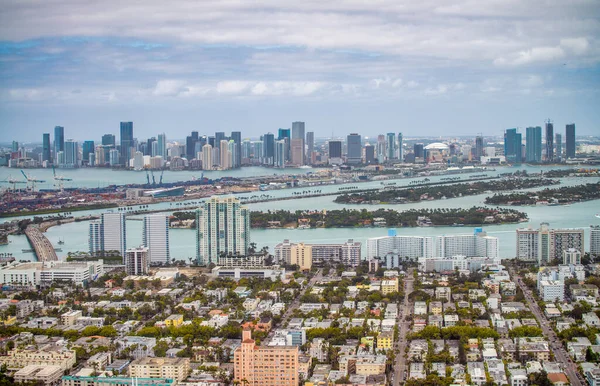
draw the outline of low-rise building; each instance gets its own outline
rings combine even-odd
[[[63,374],[64,370],[61,366],[51,365],[28,365],[14,373],[14,382],[23,383],[29,382],[36,385],[42,385],[47,386],[54,385],[59,381]]]
[[[172,379],[178,381],[183,381],[189,375],[190,367],[189,358],[151,358],[147,357],[137,359],[132,362],[129,367],[129,373],[130,377],[138,378],[163,378]]]
[[[71,369],[76,362],[76,355],[74,351],[49,346],[41,349],[22,349],[16,348],[8,352],[6,356],[0,356],[0,365],[6,365],[8,370],[18,370],[30,365],[45,366],[59,366],[63,371]]]

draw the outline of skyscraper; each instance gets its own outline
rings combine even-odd
[[[124,257],[126,248],[126,225],[124,213],[102,213],[101,216],[102,251],[116,251]]]
[[[43,135],[42,156],[42,161],[51,161],[51,157],[50,138],[50,133],[44,133]]]
[[[413,145],[413,150],[415,161],[416,163],[418,157],[419,158],[422,160],[424,159],[424,145],[421,143],[417,143]]]
[[[89,156],[90,154],[94,154],[95,150],[95,144],[93,140],[86,140],[88,141],[84,141],[82,149],[82,163],[85,164],[89,164]]]
[[[115,136],[116,135],[110,134],[104,134],[102,137],[102,145],[105,146],[114,146],[116,145]]]
[[[276,146],[274,165],[275,163],[275,167],[279,168],[283,168],[285,167],[286,157],[286,139],[276,141],[276,142],[275,148]]]
[[[479,159],[483,156],[484,142],[483,136],[476,136],[475,141],[475,156],[477,160],[481,160]]]
[[[313,163],[314,143],[315,145],[314,138],[314,132],[311,131],[306,133],[306,139],[307,151],[306,162],[307,164],[311,164]]]
[[[234,164],[231,166],[234,168],[239,168],[241,165],[241,158],[242,160],[241,151],[241,147],[242,143],[241,136],[241,132],[239,131],[232,131],[231,134],[231,139],[234,143],[235,145],[233,154],[234,156]]]
[[[591,226],[590,227],[590,246],[589,250],[591,255],[596,257],[600,257],[600,226],[598,225],[593,225]]]
[[[192,135],[186,137],[186,158],[190,161],[195,158],[195,146],[196,142],[198,139],[198,132],[193,132],[192,131]]]
[[[129,162],[133,155],[132,149],[134,145],[133,132],[133,122],[120,122],[120,164],[126,167],[128,166]]]
[[[347,164],[358,164],[362,162],[362,149],[361,136],[356,133],[352,133],[347,136]]]
[[[555,138],[555,144],[556,148],[555,159],[559,162],[563,161],[562,160],[562,136],[560,133],[556,133]]]
[[[545,157],[545,162],[554,162],[554,144],[553,142],[554,138],[553,123],[548,119],[545,126],[545,152],[546,150]]]
[[[376,162],[375,153],[375,147],[369,144],[366,144],[364,150],[365,148],[365,163],[368,164],[373,164]]]
[[[225,139],[224,139],[220,141],[219,152],[220,155],[219,160],[219,165],[221,170],[226,170],[231,169],[232,166],[230,162],[229,141]]]
[[[212,165],[213,167],[212,160],[212,146],[209,144],[207,144],[202,147],[202,168],[205,170],[212,170]]]
[[[144,216],[143,245],[148,248],[148,258],[150,264],[168,264],[170,260],[169,233],[169,220],[168,216],[159,214]]]
[[[403,162],[404,157],[403,140],[403,134],[404,133],[400,132],[398,134],[398,158],[400,162]]]
[[[196,211],[196,229],[197,260],[200,265],[207,265],[211,263],[219,264],[219,257],[221,253],[228,254],[234,254],[238,253],[244,255],[247,253],[250,241],[250,213],[247,207],[241,205],[239,200],[233,197],[219,197],[213,196],[202,204]]]
[[[305,162],[305,153],[304,155],[305,149],[305,122],[292,122],[292,130],[291,137],[292,141],[295,139],[301,139],[301,143],[302,151],[301,159],[292,162],[299,165],[303,165]],[[292,144],[289,145],[292,146]]]
[[[69,140],[65,141],[64,146],[65,150],[64,153],[64,163],[62,166],[70,168],[74,168],[78,166],[78,143],[70,138]]]
[[[575,129],[575,125],[574,123],[572,124],[567,124],[566,127],[566,157],[567,159],[571,158],[575,158],[576,150]]]
[[[341,159],[342,157],[342,142],[338,140],[330,140],[328,144],[329,148],[329,157],[330,159],[334,158]]]
[[[504,135],[504,151],[507,163],[520,164],[521,160],[522,148],[521,150],[522,141],[521,134],[517,132],[517,128],[507,129]]]
[[[385,136],[380,134],[378,136],[376,148],[375,150],[378,163],[384,163],[385,161],[386,149],[386,141]]]
[[[102,242],[102,221],[90,221],[89,226],[89,238],[88,236],[89,252],[90,254],[94,254],[103,251]]]
[[[542,160],[542,128],[538,126],[536,127],[526,127],[526,162],[531,163],[540,163]]]
[[[54,152],[55,158],[56,158],[59,151],[65,152],[64,151],[64,127],[59,126],[55,126],[54,131]]]
[[[300,166],[304,165],[304,141],[300,138],[293,138],[291,141],[291,162],[293,165]]]
[[[274,161],[275,145],[275,141],[273,133],[268,133],[263,135],[263,143],[262,156],[263,158],[262,163],[268,165],[273,165]]]
[[[166,161],[167,157],[166,136],[164,132],[163,133],[158,135],[157,156],[163,157]]]
[[[387,133],[386,138],[386,150],[387,160],[392,160],[396,159],[396,144],[395,133],[391,132],[392,133]]]

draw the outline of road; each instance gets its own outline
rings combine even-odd
[[[400,308],[397,322],[400,328],[399,329],[398,339],[394,344],[394,349],[396,353],[396,361],[394,365],[394,373],[392,386],[399,386],[404,380],[405,370],[407,373],[405,349],[407,344],[406,337],[409,331],[410,325],[410,321],[406,319],[412,312],[412,307],[408,297],[413,290],[414,281],[413,274],[414,269],[410,268],[404,280],[404,288],[405,298]]]
[[[30,225],[26,228],[25,233],[28,239],[30,244],[34,250],[39,262],[54,261],[58,261],[58,258],[52,244],[45,236],[40,230],[37,226]]]
[[[568,377],[569,381],[572,386],[583,386],[587,384],[583,377],[577,370],[577,365],[568,354],[559,338],[550,326],[550,323],[539,307],[533,296],[532,291],[522,282],[521,277],[515,273],[511,273],[514,282],[521,288],[530,309],[536,318],[542,329],[545,337],[549,340],[551,349],[553,351],[556,361],[563,364],[565,369],[565,373]]]
[[[285,326],[288,322],[292,315],[293,311],[299,307],[301,303],[300,298],[311,288],[315,285],[315,283],[322,279],[322,271],[320,268],[315,274],[308,282],[305,287],[301,290],[300,294],[292,301],[284,313],[278,326]],[[275,329],[276,328],[272,328],[265,340],[266,344],[272,339]]]

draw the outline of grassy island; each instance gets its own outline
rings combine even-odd
[[[374,211],[349,209],[320,211],[287,211],[283,210],[262,212],[255,211],[251,212],[251,228],[271,228],[292,227],[315,228],[366,227],[391,227],[442,226],[457,226],[466,225],[473,226],[487,224],[514,223],[521,222],[527,219],[527,214],[515,210],[500,208],[473,207],[468,209],[415,209],[401,212],[389,209],[379,209]]]
[[[334,202],[348,204],[399,204],[431,200],[452,198],[475,195],[487,192],[524,189],[554,185],[560,183],[556,180],[541,178],[507,178],[503,179],[490,181],[481,181],[448,185],[440,185],[412,188],[404,188],[347,194],[341,195],[336,198]]]
[[[525,192],[506,194],[497,194],[486,198],[485,203],[493,205],[513,205],[517,206],[532,205],[561,205],[590,200],[600,199],[600,182],[598,183],[588,184],[564,187],[553,189],[546,189],[534,192]]]

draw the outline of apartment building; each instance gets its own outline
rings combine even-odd
[[[190,362],[189,358],[171,358],[167,357],[163,358],[155,358],[145,357],[134,360],[129,367],[129,373],[130,377],[149,378],[169,378],[179,382],[184,380],[189,375],[190,369]]]
[[[16,348],[8,352],[6,356],[0,356],[0,366],[5,364],[8,370],[18,370],[26,367],[30,365],[45,366],[59,366],[63,371],[71,369],[76,364],[76,356],[75,351],[66,350],[50,346],[40,349],[20,349]]]

